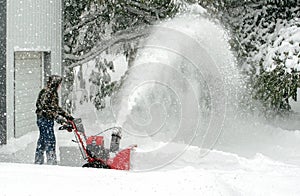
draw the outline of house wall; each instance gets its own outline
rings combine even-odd
[[[7,111],[7,134],[8,138],[14,137],[14,98],[15,94],[14,89],[14,76],[15,72],[14,65],[14,53],[18,51],[26,51],[45,52],[50,53],[51,69],[51,74],[61,74],[62,50],[62,0],[7,0],[7,46],[6,63],[7,67],[6,72],[6,78],[7,84],[6,89]]]
[[[0,145],[6,143],[6,92],[6,42],[6,0],[1,0],[0,3]]]

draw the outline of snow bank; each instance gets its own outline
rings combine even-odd
[[[297,195],[300,191],[299,183],[300,175],[300,168],[295,166],[275,162],[264,156],[259,154],[253,159],[249,159],[241,158],[233,154],[217,151],[213,151],[203,159],[197,159],[197,165],[190,164],[198,150],[196,147],[191,147],[185,155],[188,162],[176,162],[170,167],[149,172],[129,172],[113,170],[81,168],[76,168],[57,166],[14,164],[0,163],[0,185],[1,195],[11,196],[18,195],[45,196],[52,195],[96,195],[100,194],[109,195],[173,195],[233,195]]]

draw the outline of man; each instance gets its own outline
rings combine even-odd
[[[35,164],[44,164],[44,151],[46,151],[47,163],[53,165],[57,164],[55,147],[56,149],[56,141],[54,131],[54,120],[59,123],[63,123],[63,117],[69,120],[73,120],[74,118],[60,107],[59,106],[58,90],[61,86],[62,78],[57,75],[51,75],[48,79],[46,87],[40,91],[36,104],[37,124],[39,128],[40,134],[39,138],[37,142],[37,146],[35,156]]]

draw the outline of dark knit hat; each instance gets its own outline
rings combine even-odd
[[[57,89],[61,83],[62,81],[62,77],[58,75],[52,75],[48,77],[47,86],[49,88],[53,90],[57,90]]]

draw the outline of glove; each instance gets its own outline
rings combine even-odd
[[[74,120],[74,116],[73,118],[70,114],[69,116],[66,116],[66,119],[72,121]]]
[[[64,124],[66,122],[65,118],[61,117],[63,116],[57,115],[55,119],[56,122],[60,124]]]

